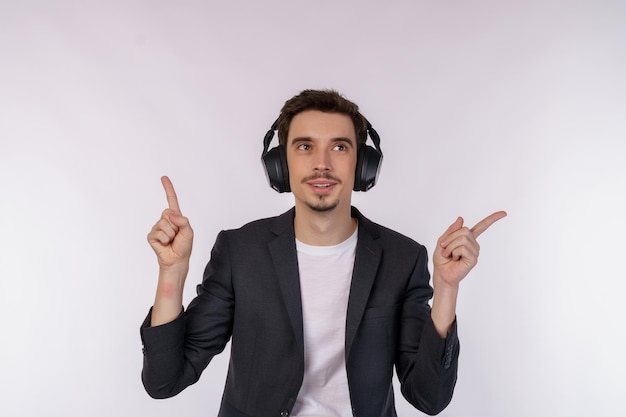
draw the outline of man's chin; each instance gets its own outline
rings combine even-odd
[[[333,211],[339,204],[339,200],[333,201],[335,202],[318,201],[314,203],[308,202],[306,204],[311,210],[320,213],[324,213]]]

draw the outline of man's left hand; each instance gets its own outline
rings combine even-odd
[[[442,284],[445,286],[456,287],[477,263],[480,247],[477,241],[478,236],[488,229],[492,224],[506,216],[507,212],[499,211],[492,214],[479,222],[471,229],[463,226],[464,222],[463,218],[459,217],[444,233],[439,239],[433,256],[434,276],[438,282],[434,282],[435,285]]]

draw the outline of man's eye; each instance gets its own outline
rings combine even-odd
[[[310,145],[306,144],[302,144],[298,146],[298,149],[301,150],[310,150]]]
[[[335,145],[333,149],[338,151],[342,151],[346,150],[346,146],[344,145],[339,144]]]

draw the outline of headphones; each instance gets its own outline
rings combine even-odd
[[[380,148],[380,140],[379,136],[370,123],[366,120],[368,134],[376,148],[367,145],[364,143],[360,145],[358,151],[354,185],[353,190],[366,192],[376,184],[382,161],[383,154]],[[263,142],[264,149],[261,158],[264,166],[267,179],[270,186],[279,193],[290,192],[289,175],[287,163],[286,152],[284,146],[279,145],[271,149],[268,148],[277,128],[278,118],[265,135]]]

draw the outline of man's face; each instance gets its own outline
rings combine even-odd
[[[329,212],[340,206],[349,211],[357,158],[357,144],[354,126],[350,117],[343,114],[308,110],[294,116],[289,127],[286,149],[290,186],[296,201],[296,207],[303,205],[317,212]]]

